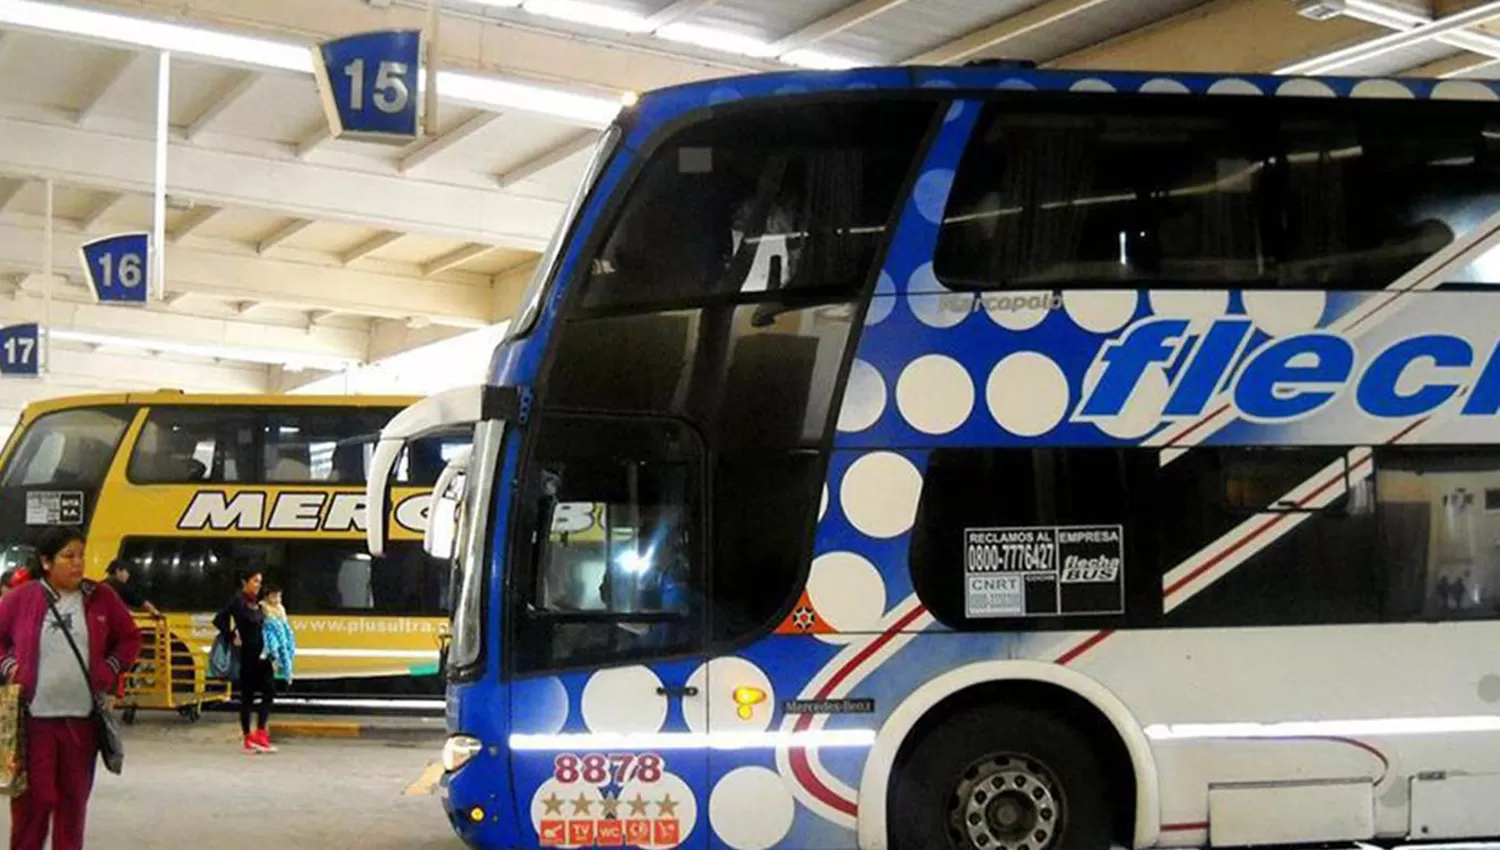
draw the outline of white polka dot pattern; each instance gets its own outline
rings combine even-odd
[[[738,768],[728,773],[715,785],[709,800],[710,823],[716,835],[733,850],[767,850],[784,840],[790,832],[795,819],[796,807],[792,795],[779,774],[762,767],[748,766]]]
[[[857,459],[846,472],[840,490],[840,502],[846,517],[855,529],[873,538],[888,539],[901,535],[910,529],[914,521],[922,484],[922,476],[915,466],[904,457],[893,452],[874,452]]]
[[[972,413],[975,394],[973,381],[960,362],[944,355],[933,354],[917,358],[902,371],[896,387],[897,406],[902,415],[911,426],[921,432],[934,435],[949,433],[961,426]]]
[[[820,555],[812,564],[806,586],[810,601],[821,618],[840,634],[817,636],[829,643],[846,643],[861,633],[877,631],[886,607],[886,587],[880,572],[869,560],[852,552],[840,551]]]
[[[1108,291],[1074,290],[1063,293],[1063,304],[1068,314],[1079,327],[1095,333],[1109,333],[1117,330],[1129,322],[1136,312],[1139,302],[1139,293],[1134,291]]]
[[[878,370],[866,361],[856,359],[852,363],[837,424],[838,431],[849,433],[863,431],[875,424],[883,412],[886,404],[887,392],[883,379]]]
[[[1247,313],[1259,329],[1272,336],[1278,336],[1311,330],[1317,327],[1326,306],[1326,293],[1319,291],[1246,291],[1242,296]]]
[[[1042,354],[1031,352],[1017,352],[1001,360],[991,372],[986,385],[986,399],[992,416],[999,426],[1012,434],[1027,437],[1035,437],[1046,433],[1060,423],[1066,414],[1070,399],[1067,377],[1056,362]]]
[[[643,665],[600,670],[590,677],[584,687],[581,700],[581,710],[584,721],[589,730],[596,733],[654,733],[661,730],[667,715],[667,700],[656,692],[662,686],[662,682],[655,672]]]

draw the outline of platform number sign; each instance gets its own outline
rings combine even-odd
[[[98,302],[145,304],[148,300],[150,263],[150,236],[146,232],[113,235],[84,244],[80,250],[82,262],[93,294]]]
[[[34,323],[22,324],[0,327],[0,376],[36,377],[40,372],[41,350],[41,336],[39,324]]]
[[[416,28],[362,33],[322,43],[316,48],[315,71],[332,137],[352,136],[374,139],[409,140],[419,135],[420,98],[418,88],[422,49],[422,32]]]

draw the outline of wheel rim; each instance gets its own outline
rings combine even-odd
[[[977,760],[965,771],[950,796],[950,835],[956,847],[965,850],[1048,850],[1056,845],[1063,826],[1064,803],[1060,788],[1051,772],[1035,759],[1013,754],[996,754]]]

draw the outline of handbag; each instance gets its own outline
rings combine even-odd
[[[233,681],[239,679],[239,655],[225,635],[221,634],[215,638],[210,651],[208,662],[208,675],[213,678]]]
[[[109,709],[103,694],[94,690],[90,670],[69,629],[63,621],[56,607],[50,586],[43,589],[48,606],[58,626],[63,633],[77,661],[93,699],[94,707],[90,717],[96,728],[96,740],[98,752],[107,770],[117,775],[122,772],[124,755],[123,737],[118,720]]]
[[[25,747],[25,706],[20,685],[0,685],[0,796],[17,797],[25,793],[28,788]]]

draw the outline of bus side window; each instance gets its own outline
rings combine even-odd
[[[76,486],[101,483],[133,414],[130,410],[98,408],[59,411],[39,417],[25,431],[4,476],[4,485],[8,487],[65,484]]]
[[[263,457],[266,481],[273,483],[303,483],[362,484],[366,477],[365,453],[371,436],[377,433],[395,412],[367,409],[321,409],[317,410],[273,410],[266,415]]]
[[[130,481],[142,484],[182,484],[202,482],[236,482],[246,480],[252,467],[250,451],[255,414],[250,412],[231,412],[220,409],[156,408],[151,410],[134,448],[128,470]]]
[[[1385,614],[1389,620],[1464,620],[1500,618],[1500,455],[1491,447],[1380,448],[1376,454],[1376,485],[1379,559],[1386,575]]]

